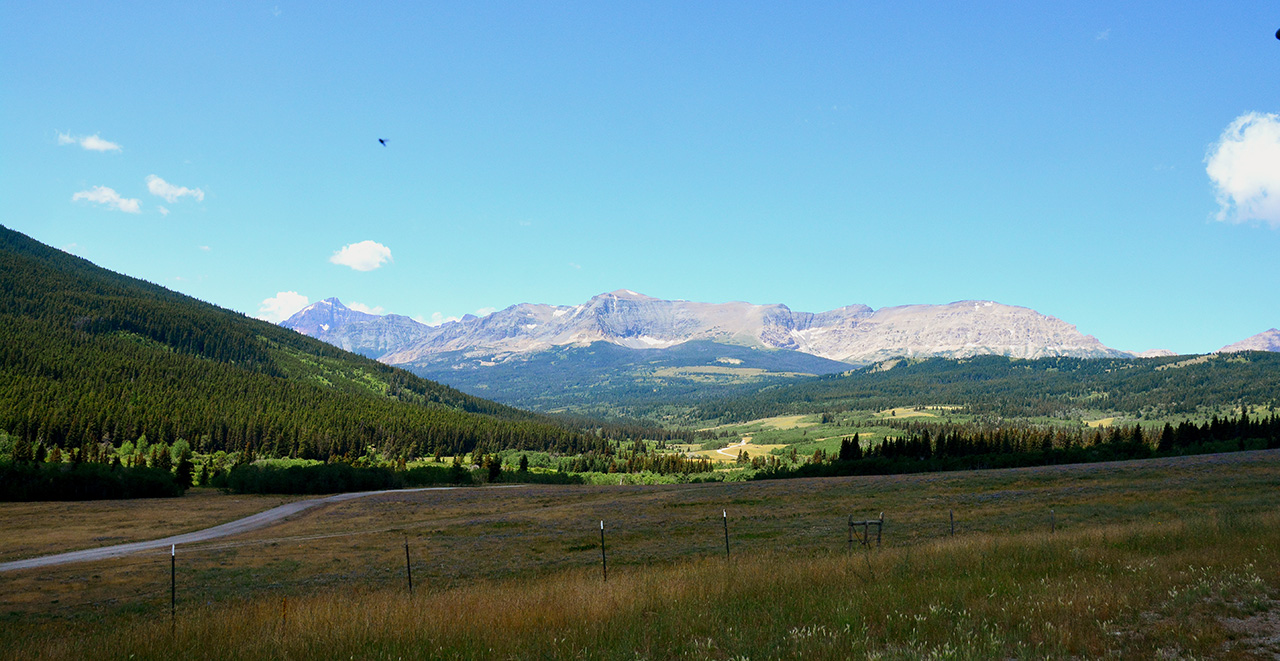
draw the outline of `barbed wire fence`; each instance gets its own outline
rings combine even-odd
[[[213,541],[177,546],[173,561],[167,547],[101,561],[28,570],[0,577],[0,584],[12,587],[16,579],[35,577],[37,587],[80,582],[82,590],[45,599],[15,599],[11,589],[0,590],[0,614],[32,612],[66,616],[127,606],[168,612],[172,594],[178,607],[279,594],[285,599],[338,587],[370,590],[403,589],[407,597],[416,576],[420,593],[449,588],[486,578],[540,575],[571,568],[584,568],[603,561],[596,526],[560,527],[554,535],[562,538],[560,558],[535,552],[532,562],[519,530],[466,536],[494,568],[467,570],[459,553],[435,553],[450,540],[437,539],[442,521],[428,520],[334,532]],[[723,516],[706,515],[692,519],[694,526],[705,524],[705,535],[668,536],[665,521],[602,521],[610,526],[608,561],[617,568],[720,555],[730,562],[729,545],[732,541],[735,558],[773,551],[832,555],[914,545],[978,531],[952,508],[937,511],[936,515],[896,518],[893,512],[811,512],[787,522],[756,513],[737,516],[731,506],[717,507]],[[331,559],[342,567],[297,572],[306,565],[297,556],[324,552],[316,543],[355,539],[354,550]],[[1063,524],[1060,516],[1051,509],[1025,530],[1056,531]]]

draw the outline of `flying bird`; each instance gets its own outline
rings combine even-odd
[[[385,147],[387,144],[386,139],[379,138],[378,140],[381,145]]]

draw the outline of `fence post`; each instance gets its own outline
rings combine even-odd
[[[954,513],[953,509],[949,510],[950,524],[950,535],[954,536],[955,532]]]
[[[410,560],[409,544],[406,535],[404,547],[405,551],[408,588],[409,595],[412,597],[413,593],[412,572]]]
[[[602,571],[603,581],[607,582],[607,562],[605,548],[605,530],[603,520],[600,521],[601,545]]]
[[[1051,534],[1056,532],[1056,525],[1055,514],[1054,509],[1051,508],[1050,515],[1051,530]]]
[[[171,545],[171,634],[176,630],[176,544]]]
[[[723,510],[724,530],[724,534],[726,554],[726,559],[728,560],[730,556],[729,537],[727,523],[727,510]]]
[[[852,549],[853,533],[853,522],[852,515],[848,515],[848,550],[851,551]]]
[[[883,527],[884,519],[884,514],[885,513],[881,512],[879,518],[879,524],[877,527],[877,547],[881,546],[881,539]]]

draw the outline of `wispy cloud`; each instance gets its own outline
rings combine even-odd
[[[435,312],[428,318],[421,315],[413,317],[414,320],[428,326],[439,326],[445,323],[459,321],[460,317],[451,316],[447,317],[439,312]]]
[[[287,319],[308,305],[309,298],[294,291],[278,292],[275,296],[263,300],[259,308],[257,318],[274,323],[278,323]]]
[[[1095,41],[1101,41],[1109,39],[1109,37],[1112,29],[1108,28],[1103,30],[1096,33],[1095,37]]]
[[[161,215],[165,216],[169,215],[170,211],[170,210],[163,206],[157,206],[158,210]]]
[[[445,323],[462,321],[462,318],[457,316],[446,316],[439,312],[435,312],[428,318],[421,315],[413,317],[414,320],[428,326],[439,326]],[[485,307],[476,310],[473,314],[477,317],[485,317],[495,312],[497,308],[489,307]]]
[[[352,302],[345,305],[350,309],[359,312],[376,315],[383,315],[385,312],[384,308],[380,306],[376,306],[372,307],[362,303],[356,302]]]
[[[69,133],[58,132],[57,141],[59,145],[65,145],[78,144],[85,150],[102,152],[111,151],[121,151],[122,147],[119,144],[103,139],[97,134],[89,136],[74,136]]]
[[[1274,228],[1280,228],[1280,115],[1251,112],[1234,119],[1206,155],[1206,172],[1213,183],[1220,208],[1215,217],[1220,221],[1240,223],[1250,221],[1264,222]]]
[[[131,198],[123,198],[113,189],[103,186],[96,186],[91,189],[75,193],[72,197],[72,202],[83,200],[91,202],[129,213],[140,213],[140,200]]]
[[[347,266],[358,271],[370,271],[378,268],[386,262],[392,261],[392,256],[389,248],[379,243],[369,240],[347,245],[335,252],[329,259],[331,263]]]
[[[199,246],[199,250],[206,252],[209,252],[211,249],[211,247],[207,245],[201,245],[203,246]]]
[[[198,201],[203,201],[205,194],[200,188],[193,189],[174,185],[153,174],[146,177],[147,188],[151,194],[162,198],[171,203],[177,202],[181,197],[188,196],[192,197]]]

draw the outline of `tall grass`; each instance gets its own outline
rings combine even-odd
[[[1280,544],[1280,513],[1238,515],[1226,510],[1171,524],[1139,523],[1065,532],[973,535],[905,547],[834,552],[774,552],[726,561],[722,558],[614,569],[605,584],[598,572],[577,569],[535,579],[492,581],[410,597],[396,590],[334,592],[287,600],[271,597],[182,608],[172,634],[168,621],[123,615],[79,624],[73,634],[54,625],[0,638],[3,655],[10,658],[256,659],[541,658],[667,659],[864,658],[899,659],[1250,657],[1266,644],[1232,631],[1223,621],[1278,610],[1280,571],[1272,559]]]

